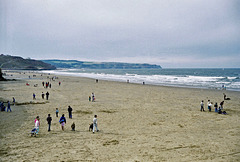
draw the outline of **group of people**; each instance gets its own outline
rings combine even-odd
[[[95,101],[95,96],[93,92],[91,96],[89,96],[89,101],[92,101],[93,102]],[[92,96],[92,97],[91,97]]]
[[[227,114],[225,110],[224,112],[223,109],[224,101],[222,101],[221,103],[220,101],[219,108],[217,102],[214,104],[215,112],[219,113],[220,114]],[[209,100],[208,99],[207,107],[210,113],[212,110],[213,102],[212,102]],[[204,101],[202,100],[200,104],[201,108],[200,107],[200,111],[205,111],[204,108]]]
[[[37,116],[34,121],[35,125],[31,132],[31,136],[35,135],[33,136],[37,137],[35,136],[37,135],[39,131],[40,122],[40,118],[41,117]],[[92,126],[93,126],[92,130],[94,134],[95,129],[98,133],[99,130],[97,126],[97,115],[94,115]],[[64,127],[66,124],[66,119],[64,114],[62,114],[61,119],[60,117],[59,122],[63,131],[64,131]],[[52,118],[50,114],[48,114],[48,116],[46,120],[47,120],[48,126],[48,131],[51,131],[51,128]],[[68,108],[69,118],[72,119],[72,110],[73,110],[71,106],[68,106]],[[73,132],[74,130],[75,132],[75,123],[73,122],[71,126]],[[59,111],[58,107],[57,109],[56,107],[56,117],[58,117]]]
[[[44,83],[46,82],[42,82],[42,84],[44,88],[49,88],[47,87],[51,88],[51,83],[48,82]]]
[[[12,112],[11,108],[11,104],[10,101],[5,102],[7,103],[7,107],[4,105],[4,102],[0,102],[0,107],[1,111],[7,111],[8,112],[8,111]],[[14,100],[14,104],[15,102],[15,98],[13,98]],[[7,108],[7,110],[5,109]]]

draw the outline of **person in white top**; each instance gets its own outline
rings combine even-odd
[[[39,122],[40,119],[38,115],[35,121],[35,128],[36,130],[35,135],[36,137],[36,133],[37,135],[39,131],[40,121]]]
[[[96,127],[96,129],[97,133],[99,131],[97,125],[97,115],[94,115],[93,122],[93,134]]]
[[[211,112],[212,102],[209,102],[208,105],[209,112]]]

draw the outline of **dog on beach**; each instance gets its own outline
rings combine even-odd
[[[92,131],[93,129],[93,123],[89,124],[89,131]]]

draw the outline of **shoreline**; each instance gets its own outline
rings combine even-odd
[[[167,87],[163,86],[149,85],[100,80],[97,84],[94,79],[64,76],[58,76],[59,80],[50,81],[51,75],[35,73],[26,73],[18,77],[27,78],[29,79],[13,82],[0,82],[0,87],[4,87],[2,95],[9,99],[14,95],[17,103],[43,103],[41,104],[25,104],[27,114],[20,128],[16,125],[16,121],[9,121],[12,129],[0,140],[4,142],[4,147],[0,153],[0,161],[14,161],[18,160],[37,161],[72,161],[76,160],[91,161],[200,161],[204,160],[211,161],[236,161],[240,156],[239,152],[240,128],[238,123],[240,115],[240,92],[212,90],[204,89]],[[221,102],[223,99],[223,91],[232,99],[224,104],[224,109],[229,115],[223,115],[208,111],[206,106],[208,98],[213,102]],[[41,123],[39,136],[35,137],[30,137],[30,131],[34,125],[34,119],[39,114]],[[59,119],[55,115],[55,108],[59,107],[60,115],[64,113],[67,119],[66,127],[64,133],[58,123]],[[93,133],[88,131],[88,127],[96,113],[98,116],[98,125],[100,132]],[[52,131],[48,133],[46,119],[49,112],[52,117]],[[6,119],[10,115],[17,114],[16,110],[12,109],[13,113],[0,112],[1,120]],[[42,81],[48,81],[52,83],[52,88],[45,88],[41,85]],[[49,101],[41,98],[41,93],[49,91],[50,95]],[[67,109],[69,105],[73,108],[73,119],[69,119]],[[88,97],[93,91],[96,96],[96,102],[89,102]],[[200,101],[204,99],[206,112],[200,112]],[[71,131],[71,125],[74,121],[76,125],[76,132]],[[32,99],[32,92],[36,93],[37,100]],[[34,79],[27,77],[37,75]],[[61,80],[61,87],[57,84]],[[20,116],[25,112],[18,112]],[[21,74],[15,73],[13,77]],[[25,85],[29,82],[29,86]],[[38,87],[34,87],[37,83]],[[34,150],[38,147],[38,151]]]
[[[208,90],[215,90],[225,92],[240,92],[240,88],[239,90],[235,89],[228,88],[226,89],[210,87],[200,87],[196,86],[196,87],[185,85],[174,85],[155,83],[149,84],[145,82],[143,83],[145,84],[138,82],[130,82],[127,84],[132,84],[154,86],[166,87],[173,88],[184,88],[191,89]],[[33,71],[25,70],[4,70],[2,71],[13,73],[24,73],[35,74],[33,73],[39,74],[50,75],[48,74],[55,76],[71,77],[82,78],[90,79],[94,80],[98,79],[100,81],[105,81],[121,83],[127,83],[127,80],[125,81],[110,79],[101,79],[89,77],[82,76],[78,76],[71,74],[57,74],[45,72],[40,71],[42,70],[37,71],[31,70]],[[27,78],[18,78],[15,80],[10,80],[8,81],[25,80],[29,78]],[[8,77],[11,79],[12,79],[12,77]],[[233,68],[228,68],[231,69]],[[35,78],[30,78],[33,79]],[[42,79],[41,77],[40,79]]]

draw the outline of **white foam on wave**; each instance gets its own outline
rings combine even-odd
[[[196,87],[215,88],[221,88],[223,84],[228,86],[229,87],[236,88],[240,89],[240,83],[238,82],[234,82],[224,81],[222,80],[226,77],[216,77],[196,76],[184,76],[164,75],[147,75],[129,74],[127,73],[123,75],[113,74],[100,73],[96,73],[92,72],[93,73],[78,72],[74,70],[72,71],[66,70],[42,71],[45,73],[49,73],[59,75],[76,76],[80,77],[84,77],[102,80],[109,80],[116,81],[125,82],[128,80],[132,83],[140,83],[140,84],[144,82],[147,84],[161,85],[184,86]]]

